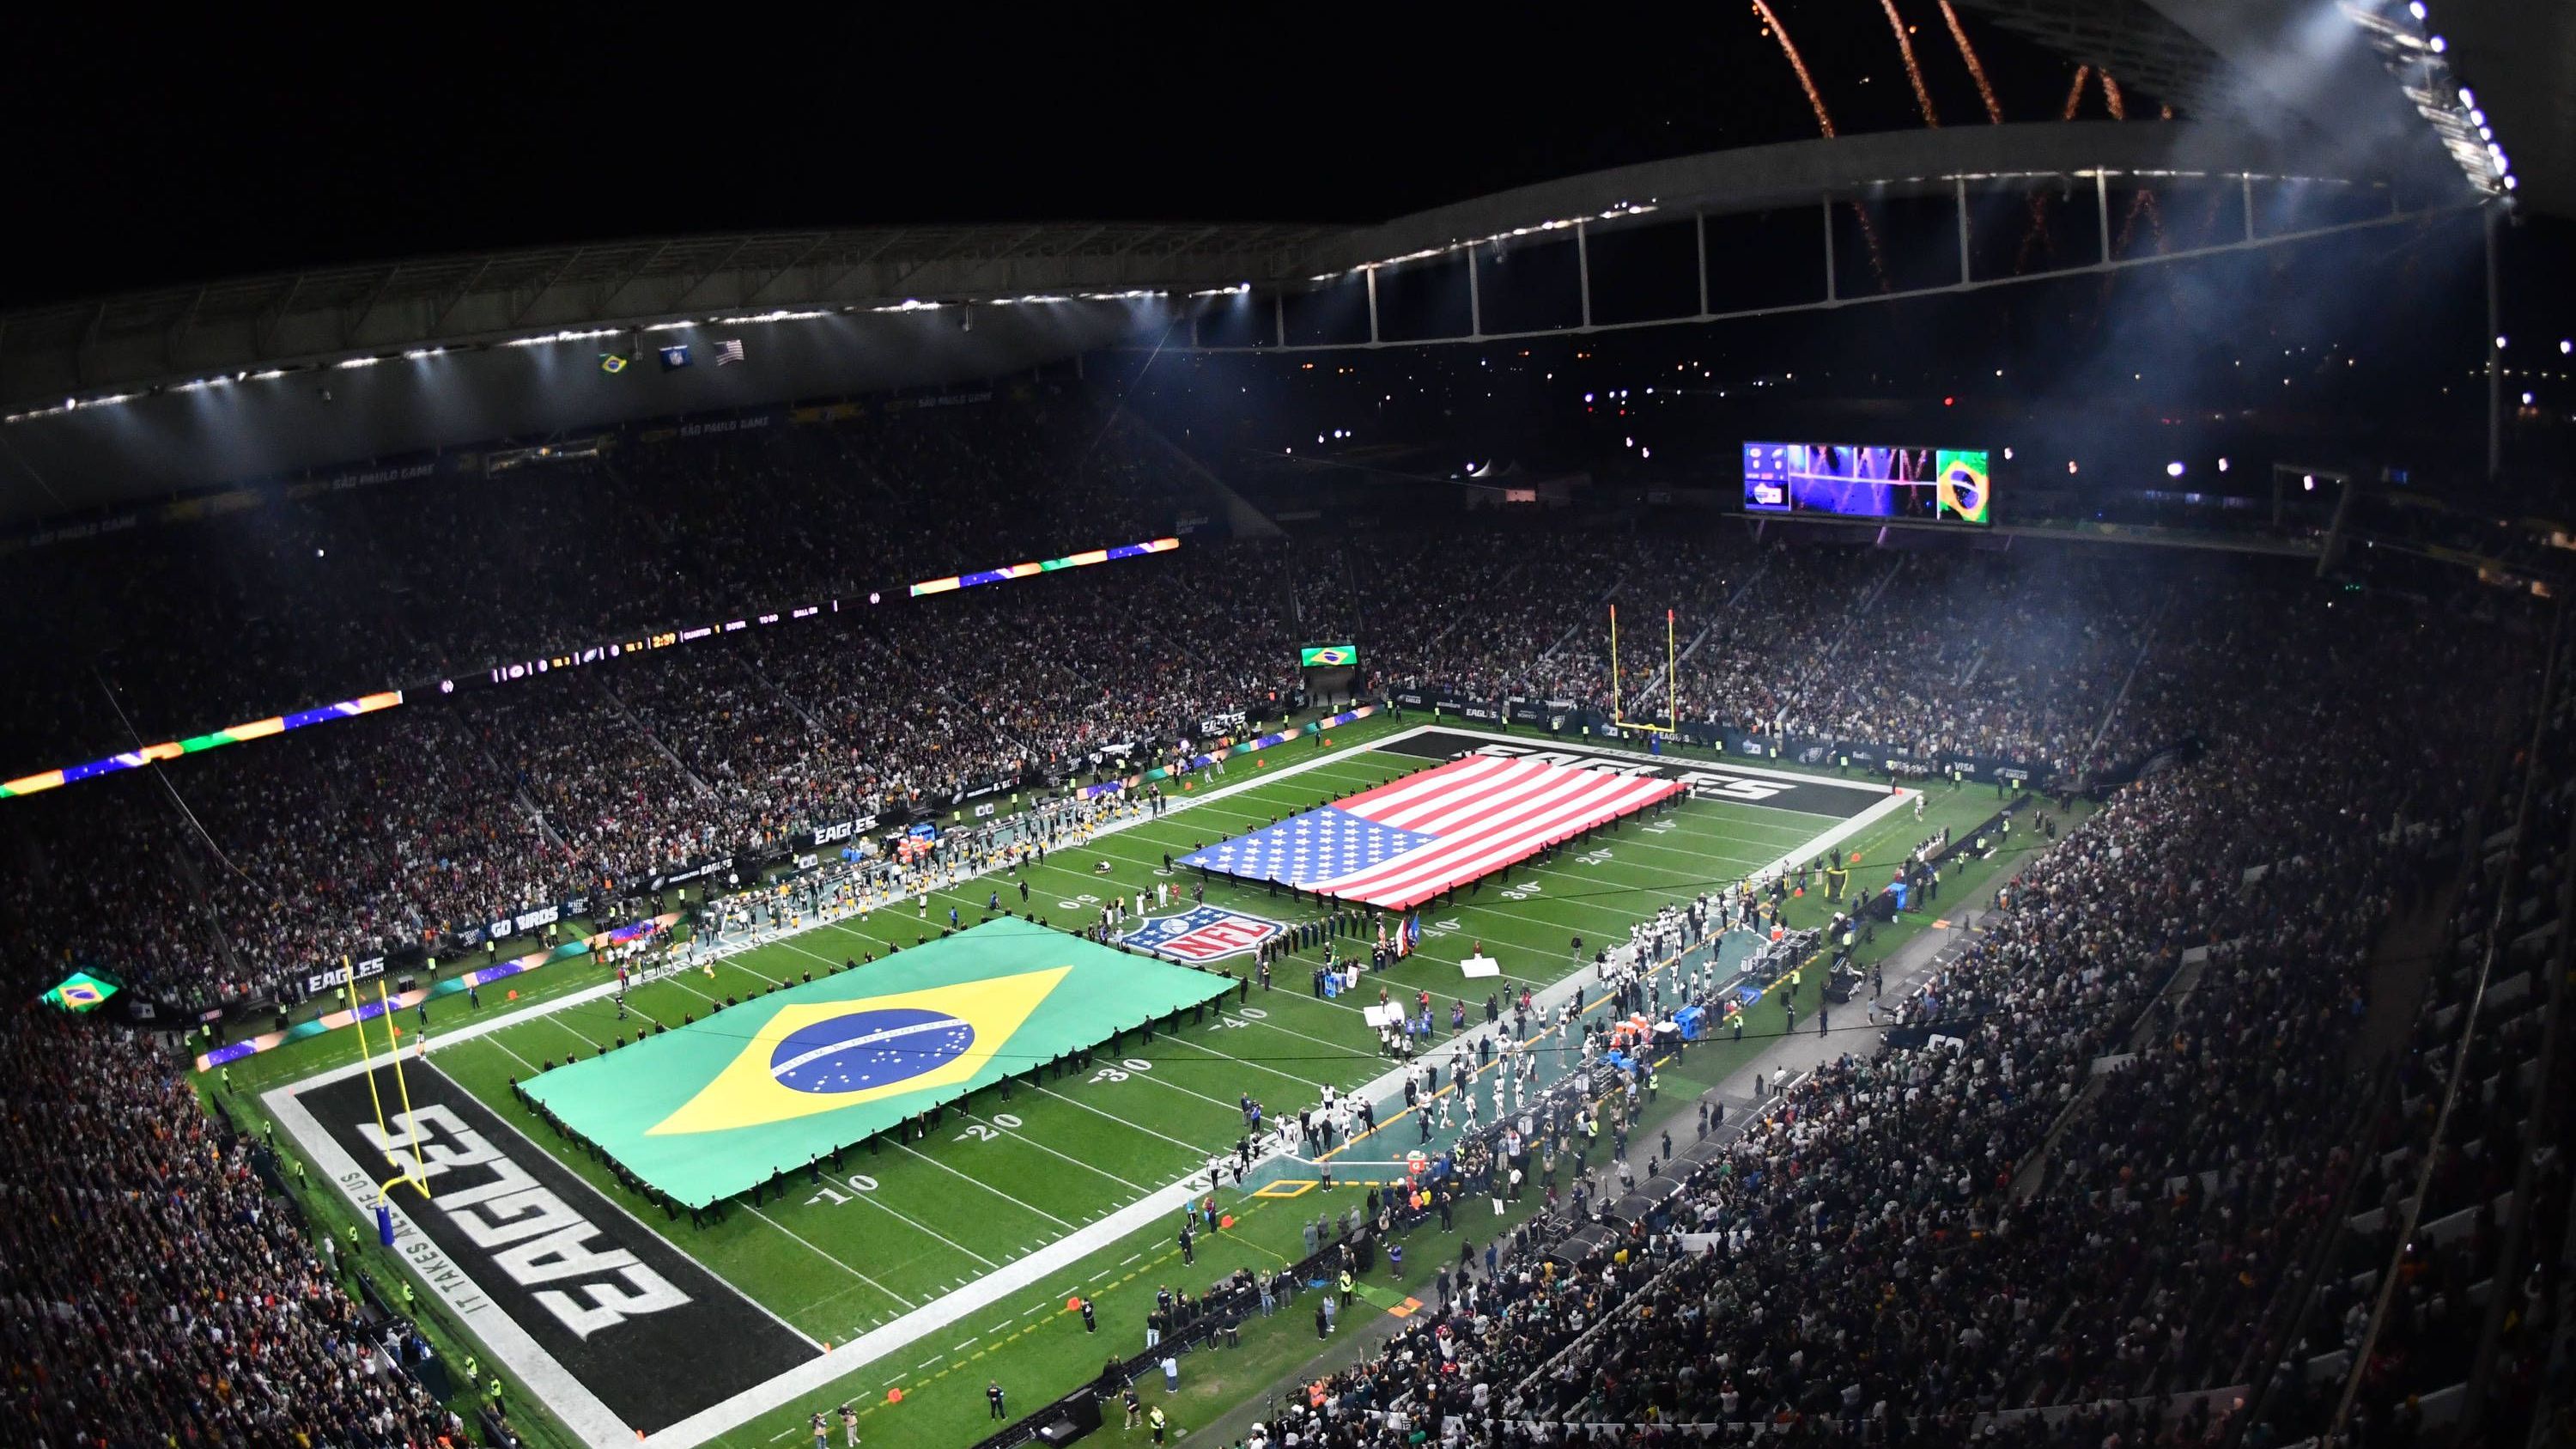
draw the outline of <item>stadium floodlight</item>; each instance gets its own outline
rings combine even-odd
[[[2182,477],[2186,471],[2186,466],[2181,460],[2169,461],[2165,469],[2168,476],[2173,477]]]
[[[442,346],[423,347],[406,350],[403,355],[408,360],[420,360],[443,355],[447,349]]]
[[[513,347],[528,347],[564,342],[575,342],[622,335],[624,329],[614,328],[570,329],[507,340],[501,345]]]
[[[2421,22],[2427,19],[2427,8],[2422,0],[2411,0],[2408,7],[2410,15],[2417,21]]]
[[[342,359],[334,364],[335,369],[350,370],[374,366],[384,359],[371,355]]]

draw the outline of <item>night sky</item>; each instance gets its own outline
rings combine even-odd
[[[262,34],[213,16],[177,21],[93,9],[19,16],[0,100],[19,216],[0,308],[316,264],[643,235],[902,222],[1121,219],[1366,221],[1601,166],[1817,134],[1795,77],[1749,6],[1719,5],[1688,26],[1669,17],[1584,27],[1584,12],[1444,9],[1388,24],[1373,11],[1203,11],[1125,25],[1096,11],[1056,36],[1023,22],[902,31],[871,10],[774,20],[717,10],[560,18],[368,12]],[[1783,0],[1777,7],[1846,133],[1922,124],[1879,0]],[[2072,65],[1962,14],[2009,119],[2054,119],[2073,79]],[[1943,122],[1983,125],[1984,112],[1935,0],[1898,0]],[[2153,114],[2153,99],[2131,93],[2131,113]],[[2105,114],[2097,83],[2082,111]]]

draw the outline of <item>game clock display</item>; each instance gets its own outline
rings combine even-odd
[[[1862,445],[1746,442],[1743,449],[1744,505],[1748,512],[1989,524],[1991,494],[1987,451]]]

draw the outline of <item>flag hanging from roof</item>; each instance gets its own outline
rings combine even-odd
[[[746,361],[743,341],[739,339],[722,340],[717,343],[716,365],[720,366]]]
[[[1240,877],[1278,881],[1336,897],[1404,911],[1463,882],[1483,876],[1587,830],[1681,791],[1682,784],[1607,770],[1564,766],[1526,758],[1473,756],[1401,779],[1192,854],[1180,862]],[[1418,943],[1418,928],[1407,926],[1408,946]]]
[[[673,371],[690,366],[692,362],[690,348],[687,344],[669,344],[658,349],[661,365],[664,371]]]

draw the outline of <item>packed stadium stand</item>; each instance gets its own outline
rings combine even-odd
[[[2521,72],[2490,13],[2438,39],[2426,5],[2334,6],[2332,65],[2227,5],[1910,0],[1851,9],[1905,66],[1818,86],[1774,6],[1741,15],[1776,94],[1729,151],[1623,138],[1612,171],[1531,177],[1364,226],[1228,221],[875,226],[475,252],[0,313],[0,1069],[0,1444],[571,1449],[1068,1443],[1089,1433],[1265,1449],[1930,1449],[2475,1449],[2576,1444],[2576,1220],[2570,1172],[2576,888],[2576,559],[2566,235],[2514,208],[2576,195],[2554,145],[2520,183],[2489,133],[2532,114],[2453,65]],[[1553,834],[1433,775],[1543,791],[1661,791]],[[1415,849],[1448,866],[1394,910],[1305,855]],[[1047,1000],[1068,961],[1175,1008]],[[613,1329],[682,1304],[679,1350],[639,1357]],[[881,1101],[902,1103],[848,1137],[758,1132]],[[1099,1031],[1014,1047],[1040,1002]],[[578,1097],[609,1057],[639,1123]]]
[[[2532,762],[2482,783],[2447,719],[2481,720],[2503,750],[2534,701],[2526,677],[2458,674],[2454,632],[2408,601],[2325,594],[2286,569],[2210,560],[2174,574],[2049,550],[2010,555],[1766,546],[1729,527],[1646,529],[1617,518],[1557,540],[1458,522],[1350,539],[1194,543],[1179,556],[906,611],[888,607],[406,708],[394,714],[11,806],[7,920],[23,989],[68,958],[186,1004],[280,995],[345,954],[448,940],[463,924],[852,814],[946,800],[974,781],[1060,778],[1098,763],[1102,745],[1177,748],[1209,713],[1283,714],[1296,640],[1348,629],[1387,679],[1610,706],[1604,606],[1676,617],[1682,713],[1695,720],[2031,758],[2059,784],[2192,738],[2194,759],[2130,786],[2011,880],[1970,951],[1891,1015],[1919,1044],[1831,1057],[1804,1073],[1672,1197],[1574,1261],[1474,1277],[1335,1382],[1309,1443],[1398,1443],[1384,1412],[1597,1424],[1794,1422],[1824,1438],[1942,1443],[1993,1427],[2004,1443],[2217,1442],[2278,1365],[2258,1412],[2295,1427],[2335,1385],[2306,1366],[2345,1348],[2403,1216],[2433,1225],[2364,1390],[2372,1415],[2465,1376],[2459,1317],[2499,1250],[2491,1199],[2517,1190],[2564,1202],[2563,1158],[2515,1181],[2544,1070],[2534,989],[2477,1023],[2468,1095],[2420,1205],[2407,1192],[2487,935],[2503,919],[2524,970],[2544,954],[2559,858],[2478,851],[2399,1052],[2371,1048],[2374,940],[2424,907],[2527,781],[2563,819],[2564,776]],[[512,489],[539,516],[459,510],[445,558],[507,560],[510,536],[637,537],[595,576],[530,560],[527,627],[563,638],[743,607],[956,563],[933,528],[859,527],[833,513],[851,475],[904,474],[922,496],[1005,488],[1096,440],[1119,477],[1153,477],[1155,460],[997,404],[983,426],[815,430],[572,467]],[[13,1200],[18,1255],[50,1258],[80,1220],[79,1284],[23,1285],[25,1302],[99,1302],[159,1323],[216,1313],[201,1289],[152,1269],[178,1240],[266,1268],[248,1297],[268,1395],[203,1401],[203,1433],[299,1423],[316,1374],[367,1386],[334,1408],[382,1432],[441,1412],[373,1367],[338,1290],[300,1242],[261,1238],[251,1143],[229,1139],[127,1041],[26,1021],[14,1058],[122,1095],[54,1092],[16,1150],[55,1174]],[[214,684],[149,664],[188,652],[188,609],[136,609],[112,694],[140,727],[375,682],[327,638],[364,621],[318,571],[267,595],[278,619],[322,622]],[[402,668],[463,673],[490,665],[481,571],[404,581]],[[229,552],[225,523],[93,544],[63,571],[165,599]],[[399,487],[296,521],[279,558],[423,525],[440,500]],[[185,1364],[157,1358],[79,1394],[31,1393],[21,1411],[66,1428],[110,1423]],[[22,1350],[56,1389],[80,1379],[73,1345],[136,1331],[71,1309],[21,1315]],[[16,760],[102,738],[77,689],[33,704]],[[73,1203],[146,1171],[189,1208],[108,1229]],[[142,1153],[83,1165],[36,1149],[70,1135]],[[761,527],[763,488],[810,510],[787,529]],[[2293,1302],[2324,1240],[2340,1240],[2312,1302]],[[2534,1342],[2508,1335],[2527,1403]],[[49,1120],[59,1111],[113,1115],[112,1129]]]

